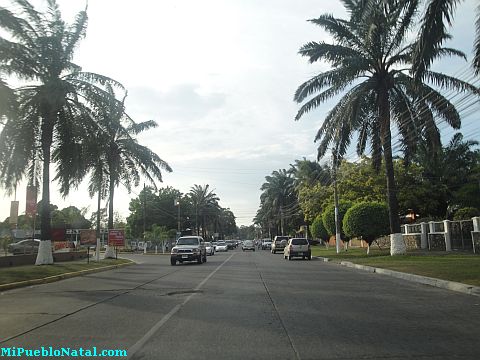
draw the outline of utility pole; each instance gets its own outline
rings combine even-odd
[[[281,219],[281,235],[284,236],[284,220],[283,209],[284,208],[280,207]]]
[[[337,177],[337,163],[336,152],[333,152],[333,169],[334,191],[334,198],[335,214],[335,218],[336,240],[336,254],[340,253],[341,230],[339,216],[339,202],[338,198]]]
[[[177,197],[174,201],[174,205],[178,207],[177,218],[177,240],[181,235],[181,228],[180,211],[180,199],[178,198]]]
[[[143,190],[144,194],[143,201],[143,237],[144,245],[145,247],[145,243],[146,237],[145,239],[146,233],[146,187],[144,182],[144,186]]]

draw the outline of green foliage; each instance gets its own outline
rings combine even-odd
[[[319,183],[309,187],[301,187],[298,191],[298,199],[299,205],[304,213],[304,217],[306,221],[313,222],[318,215],[322,213],[324,208],[329,204],[333,202],[333,187],[324,185]]]
[[[321,214],[316,217],[311,226],[310,229],[312,236],[316,239],[321,239],[325,241],[328,240],[328,234],[323,223],[322,215]]]
[[[343,219],[343,229],[348,237],[361,237],[370,245],[378,236],[389,234],[389,223],[388,208],[386,204],[377,202],[361,202],[363,203],[358,203],[349,208]]]
[[[334,204],[330,204],[332,205],[327,206],[324,211],[322,217],[323,224],[326,230],[329,235],[336,235],[335,216],[335,208]],[[347,211],[353,204],[352,202],[348,201],[340,201],[338,209],[339,211],[339,218],[341,230],[341,235],[342,239],[345,239],[345,234],[342,228],[343,219]]]
[[[458,209],[455,213],[453,220],[471,220],[472,218],[480,215],[480,211],[478,208],[470,207],[466,207],[464,208]]]

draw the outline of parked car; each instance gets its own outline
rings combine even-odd
[[[272,245],[272,241],[270,239],[267,239],[263,240],[261,245],[261,249],[264,250],[268,249],[271,250]]]
[[[289,239],[289,237],[287,236],[275,236],[274,240],[272,243],[271,247],[271,251],[274,255],[277,252],[283,252],[284,249]]]
[[[215,249],[216,252],[224,252],[228,251],[228,247],[227,243],[223,241],[219,241],[216,246]]]
[[[7,248],[8,252],[12,253],[13,255],[26,254],[38,253],[38,250],[40,243],[41,240],[37,239],[26,239],[10,244],[9,244]]]
[[[253,241],[249,240],[245,240],[242,245],[242,251],[251,250],[255,251],[255,245]]]
[[[188,261],[197,261],[198,264],[201,264],[207,261],[207,257],[206,252],[205,243],[203,238],[199,236],[185,236],[178,239],[175,246],[171,249],[171,265],[175,266],[177,261],[181,263]]]
[[[308,258],[306,259],[311,260],[311,250],[310,245],[307,239],[303,238],[291,238],[288,242],[284,250],[284,258],[290,260],[294,257],[302,257],[303,259]]]
[[[215,248],[213,244],[209,242],[205,242],[206,254],[209,255],[214,255],[215,253]]]

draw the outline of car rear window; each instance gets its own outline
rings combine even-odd
[[[198,245],[199,243],[199,242],[198,238],[179,238],[177,242],[177,245]]]
[[[305,239],[292,239],[292,245],[307,245],[308,243],[309,242]]]

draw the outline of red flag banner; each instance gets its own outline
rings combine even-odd
[[[123,229],[119,230],[114,230],[110,229],[108,233],[108,243],[110,246],[123,247],[125,246],[125,238],[124,231]]]
[[[27,216],[32,217],[36,216],[37,210],[37,187],[35,186],[27,186],[26,197],[26,214]]]

